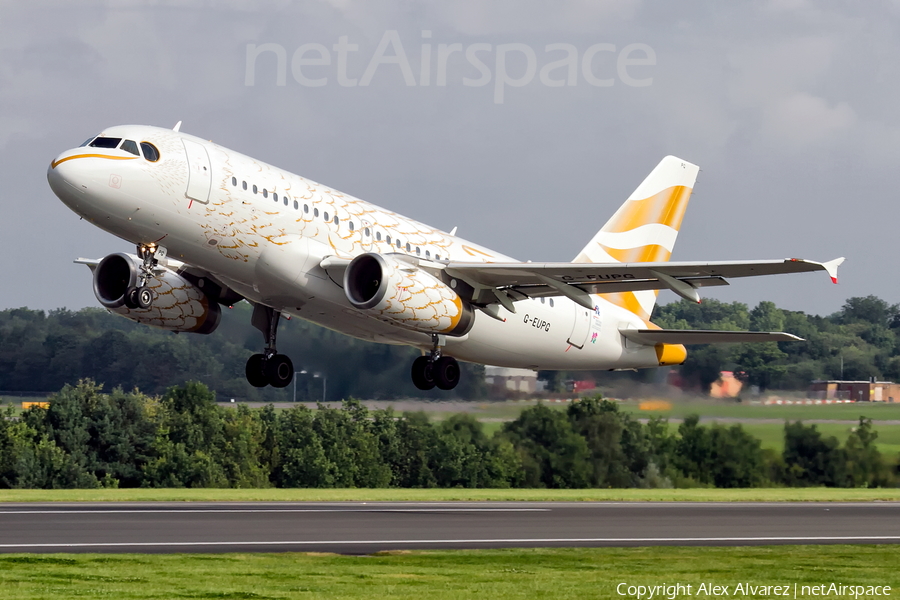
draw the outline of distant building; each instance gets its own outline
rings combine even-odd
[[[873,380],[865,381],[853,381],[831,380],[813,381],[810,388],[810,396],[817,399],[831,399],[850,400],[860,402],[900,402],[900,384],[886,381],[877,381]]]
[[[537,378],[537,372],[532,370],[510,368],[491,366],[485,366],[485,382],[493,392],[501,394],[505,392],[516,392],[526,394],[530,394],[540,391]]]
[[[733,371],[721,371],[719,379],[711,384],[710,392],[710,396],[714,398],[736,398],[740,395],[743,385],[741,381],[735,377]]]

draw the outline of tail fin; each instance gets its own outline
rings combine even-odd
[[[665,262],[670,258],[685,211],[699,170],[697,166],[673,156],[667,156],[653,170],[572,262],[579,263],[606,263]],[[605,299],[631,311],[646,320],[651,312],[656,301],[657,291],[646,291],[602,295]]]

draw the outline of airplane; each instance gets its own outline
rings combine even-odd
[[[263,335],[265,346],[246,363],[246,378],[252,386],[286,388],[295,376],[292,360],[277,351],[277,329],[282,316],[301,318],[350,336],[374,342],[412,346],[422,351],[410,368],[416,388],[452,390],[460,380],[459,361],[536,370],[623,370],[678,365],[686,359],[686,344],[801,340],[785,332],[666,330],[649,321],[661,288],[698,303],[700,288],[727,285],[732,278],[825,270],[835,284],[842,257],[826,262],[795,259],[715,262],[668,262],[700,167],[670,155],[662,160],[571,262],[522,262],[457,236],[434,228],[182,131],[180,122],[172,129],[138,125],[113,126],[53,159],[48,169],[48,182],[55,195],[78,215],[135,246],[136,253],[116,252],[99,259],[77,259],[92,270],[94,295],[104,308],[134,321],[174,332],[213,333],[221,318],[221,308],[245,300],[253,305],[251,322]]]

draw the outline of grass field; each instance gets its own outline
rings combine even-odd
[[[900,424],[887,423],[897,418],[892,411],[882,411],[880,406],[868,406],[868,411],[856,407],[853,413],[845,406],[758,407],[754,406],[739,407],[697,402],[688,405],[692,410],[678,405],[669,412],[641,411],[635,406],[623,404],[623,408],[638,418],[648,418],[656,416],[679,419],[690,414],[698,414],[707,419],[724,419],[723,424],[729,424],[734,419],[747,419],[740,424],[750,433],[761,440],[762,447],[781,452],[784,446],[783,433],[785,420],[815,420],[854,421],[863,415],[873,419],[873,425],[878,434],[876,445],[887,461],[895,463],[900,455]],[[816,423],[817,429],[827,436],[834,436],[843,444],[854,425],[844,422]],[[490,436],[502,428],[503,422],[494,417],[486,421],[479,415],[485,431]],[[745,413],[759,416],[737,416],[727,413],[740,413],[740,408],[748,409]],[[844,414],[828,414],[827,409],[841,408]],[[670,431],[677,430],[677,422],[670,423]],[[809,415],[802,415],[805,409],[813,409]],[[880,418],[874,419],[873,414]]]
[[[853,546],[835,545],[725,548],[682,547],[393,552],[364,556],[344,556],[323,554],[121,555],[0,555],[0,584],[4,600],[29,600],[51,598],[171,599],[178,598],[245,599],[395,598],[420,600],[424,598],[555,599],[616,598],[618,584],[647,586],[681,584],[691,586],[691,596],[702,596],[700,584],[728,586],[727,598],[776,598],[773,593],[738,593],[736,585],[789,585],[790,597],[813,598],[802,587],[833,583],[857,586],[891,586],[894,595],[900,587],[900,574],[895,567],[900,555],[899,546]],[[725,593],[705,596],[724,598]]]
[[[673,418],[680,418],[692,414],[697,414],[707,417],[792,420],[857,420],[861,415],[874,420],[900,420],[900,403],[869,403],[826,405],[769,405],[707,400],[709,401],[696,400],[694,401],[671,401],[672,410],[662,411],[641,411],[637,402],[623,402],[619,405],[622,410],[634,413],[645,417],[658,416]]]
[[[844,420],[857,421],[861,415],[876,421],[900,421],[900,403],[867,403],[828,405],[770,405],[697,398],[699,399],[669,400],[672,409],[661,411],[642,411],[637,400],[622,401],[619,405],[621,410],[632,413],[641,418],[649,418],[655,416],[677,419],[693,414],[710,417],[737,419],[775,419],[780,421],[789,420]],[[523,401],[458,403],[466,406],[466,410],[480,419],[514,420],[524,408],[533,406],[537,401]],[[422,404],[423,409],[435,418],[445,418],[454,412],[450,410],[443,410],[440,402]],[[548,406],[562,410],[567,407],[567,403],[547,401]]]
[[[720,502],[787,502],[791,501],[838,502],[900,501],[900,489],[774,488],[728,489],[585,489],[581,490],[501,489],[401,489],[395,488],[365,489],[136,489],[65,490],[0,490],[0,502],[102,502],[109,501],[126,502],[149,501],[198,502],[251,501],[361,502],[411,501],[416,502],[465,501],[634,501],[641,502],[664,501]]]
[[[875,423],[874,428],[878,434],[876,444],[884,459],[892,464],[896,463],[900,454],[900,425],[888,425]],[[764,448],[770,448],[780,453],[784,447],[783,424],[765,423],[751,423],[742,423],[742,427],[752,435],[760,439]],[[826,436],[834,436],[843,444],[851,431],[852,425],[840,423],[817,423],[816,428]]]

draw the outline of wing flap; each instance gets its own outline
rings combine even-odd
[[[543,284],[542,276],[567,284],[593,284],[618,283],[626,286],[627,290],[648,288],[628,288],[629,281],[645,287],[648,281],[656,282],[656,289],[666,289],[668,285],[658,280],[657,273],[682,280],[689,278],[729,278],[825,271],[835,280],[837,276],[837,266],[844,260],[840,258],[824,263],[801,259],[750,261],[625,263],[485,263],[451,262],[445,267],[448,274],[489,287],[504,287]]]
[[[613,281],[601,283],[578,284],[574,287],[590,294],[600,294],[633,291],[652,290],[661,289],[659,280],[630,280],[625,282]],[[525,286],[511,286],[506,290],[518,293],[524,298],[557,297],[561,295],[557,288],[546,285],[527,285]],[[681,280],[695,288],[730,285],[725,279],[720,277],[701,277],[699,278],[686,278]]]
[[[726,331],[716,330],[683,330],[661,329],[619,329],[620,333],[628,340],[642,345],[673,344],[681,344],[686,345],[720,343],[762,342],[805,341],[801,338],[785,332]]]
[[[462,280],[475,289],[474,300],[477,304],[491,304],[497,302],[491,290],[501,289],[520,294],[524,297],[579,296],[583,293],[598,294],[668,289],[696,301],[700,298],[693,289],[714,285],[728,285],[727,278],[826,271],[833,281],[837,283],[837,268],[845,259],[840,258],[824,263],[801,259],[766,260],[761,261],[681,262],[613,263],[504,263],[450,262],[443,267],[447,275]],[[565,285],[576,287],[571,293],[563,293],[559,288]]]

